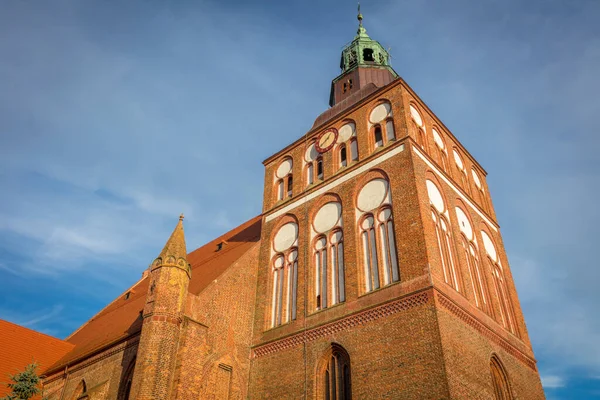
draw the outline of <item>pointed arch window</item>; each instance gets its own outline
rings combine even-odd
[[[392,119],[388,119],[386,122],[386,138],[388,142],[394,140],[395,140],[395,131],[393,121]]]
[[[87,391],[87,386],[85,380],[82,379],[76,388],[71,399],[74,400],[81,400],[86,399],[88,398]]]
[[[383,137],[382,130],[380,125],[375,125],[373,129],[374,135],[374,141],[375,147],[382,147],[383,145]]]
[[[468,178],[465,166],[461,156],[457,150],[458,149],[453,149],[453,155],[455,163],[456,168],[458,173],[458,177],[461,187],[470,194],[470,190]]]
[[[342,144],[340,147],[339,152],[340,162],[340,166],[343,167],[347,166],[347,150],[345,144]]]
[[[118,399],[121,400],[130,400],[130,395],[134,372],[136,360],[135,356],[130,363],[125,374],[123,379],[120,385]]]
[[[369,124],[372,137],[371,141],[373,150],[379,147],[382,147],[395,139],[395,134],[393,121],[392,108],[389,102],[385,101],[380,103],[375,107],[372,110],[369,116]]]
[[[314,170],[313,163],[311,162],[309,163],[308,163],[306,168],[307,180],[307,184],[309,185],[313,184],[314,180]]]
[[[485,276],[481,268],[481,263],[478,255],[479,251],[471,223],[466,213],[460,207],[456,207],[455,210],[461,235],[461,249],[467,264],[467,268],[470,276],[471,285],[474,295],[476,306],[486,312],[489,312],[489,296]]]
[[[512,303],[509,296],[503,269],[495,246],[492,240],[486,231],[482,230],[481,233],[483,244],[486,254],[487,262],[491,271],[493,280],[493,286],[500,304],[500,319],[503,326],[512,333],[517,335],[518,333],[516,327]]]
[[[293,162],[291,158],[287,157],[280,163],[275,173],[276,189],[277,197],[277,201],[281,201],[286,197],[292,197],[293,193],[293,181],[292,170]]]
[[[427,150],[427,146],[425,134],[425,126],[421,115],[415,106],[411,104],[409,108],[415,132],[415,139],[417,143],[423,150]]]
[[[336,344],[332,344],[331,348],[324,355],[321,360],[317,379],[319,387],[318,390],[318,398],[325,400],[351,400],[352,396],[351,377],[351,372],[350,357],[344,348]]]
[[[352,138],[350,142],[350,146],[351,160],[354,161],[358,160],[358,147],[357,143],[356,138]]]
[[[442,195],[439,189],[435,183],[428,179],[426,183],[429,198],[431,207],[430,210],[438,249],[443,273],[444,281],[451,286],[457,291],[461,291],[460,279],[454,259],[454,244],[449,222],[449,215]]]
[[[315,309],[320,310],[345,301],[345,278],[344,255],[341,203],[333,201],[323,205],[315,215],[312,225],[312,232],[316,236],[313,242],[314,277]]]
[[[513,398],[510,387],[507,374],[503,366],[498,357],[494,355],[490,361],[490,368],[492,383],[494,390],[495,400],[512,400]]]
[[[324,176],[323,169],[323,162],[322,157],[319,157],[317,160],[317,179],[322,180],[323,180]]]
[[[432,130],[432,135],[434,140],[437,158],[440,165],[445,172],[448,172],[448,163],[445,143],[440,133],[434,128]]]
[[[486,212],[489,212],[489,204],[487,200],[481,179],[479,175],[475,169],[471,169],[472,174],[473,182],[476,188],[478,195],[480,204]]]
[[[273,247],[272,251],[274,255],[271,262],[272,276],[271,324],[272,328],[278,326],[296,319],[297,299],[298,263],[298,252],[297,248],[298,238],[298,225],[294,222],[289,222],[280,227],[273,239]]]
[[[356,142],[356,124],[352,121],[347,121],[340,127],[339,132],[338,141],[340,144],[338,148],[338,159],[340,168],[347,166],[349,163],[358,159],[358,150]]]
[[[400,280],[397,250],[393,220],[393,214],[388,180],[381,178],[377,178],[366,183],[360,191],[357,198],[359,239],[361,247],[364,283],[364,289],[367,293]]]

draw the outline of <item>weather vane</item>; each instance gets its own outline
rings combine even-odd
[[[357,18],[359,21],[359,25],[363,26],[362,25],[362,21],[363,17],[360,10],[360,2],[358,2],[358,13]]]

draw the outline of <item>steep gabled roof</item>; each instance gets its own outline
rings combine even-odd
[[[64,339],[75,347],[71,351],[45,371],[51,373],[61,369],[66,365],[90,356],[139,332],[142,325],[141,312],[144,306],[149,279],[145,276],[120,296],[68,337]],[[260,240],[262,216],[257,216],[230,231],[188,254],[187,261],[191,264],[192,276],[189,287],[189,293],[198,294],[202,291],[254,245]]]
[[[38,374],[50,366],[72,349],[74,345],[65,341],[52,337],[4,320],[0,320],[0,398],[10,392],[4,383],[9,381],[9,375],[14,375],[15,373],[23,371],[24,367],[33,362],[38,363]]]

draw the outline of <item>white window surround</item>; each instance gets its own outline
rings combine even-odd
[[[433,165],[421,151],[420,149],[413,145],[412,147],[416,154],[432,169],[435,174],[453,189],[455,193],[469,205],[493,230],[497,232],[498,230],[497,224],[491,221],[487,216],[483,214],[475,204],[466,196],[449,180],[446,177],[437,167]]]
[[[296,200],[282,208],[273,212],[265,217],[265,222],[268,222],[292,210],[300,205],[312,200],[324,194],[333,188],[357,176],[390,158],[404,151],[405,146],[402,144],[382,154],[361,166],[333,180],[329,183],[312,192],[307,195]]]

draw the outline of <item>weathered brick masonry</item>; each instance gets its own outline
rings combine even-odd
[[[160,255],[136,284],[65,340],[74,347],[46,371],[45,386],[52,399],[336,399],[544,399],[544,394],[485,177],[487,172],[390,66],[387,50],[368,36],[361,20],[355,39],[342,50],[342,73],[332,81],[331,108],[318,117],[310,131],[266,160],[262,214],[187,255],[181,219]]]

